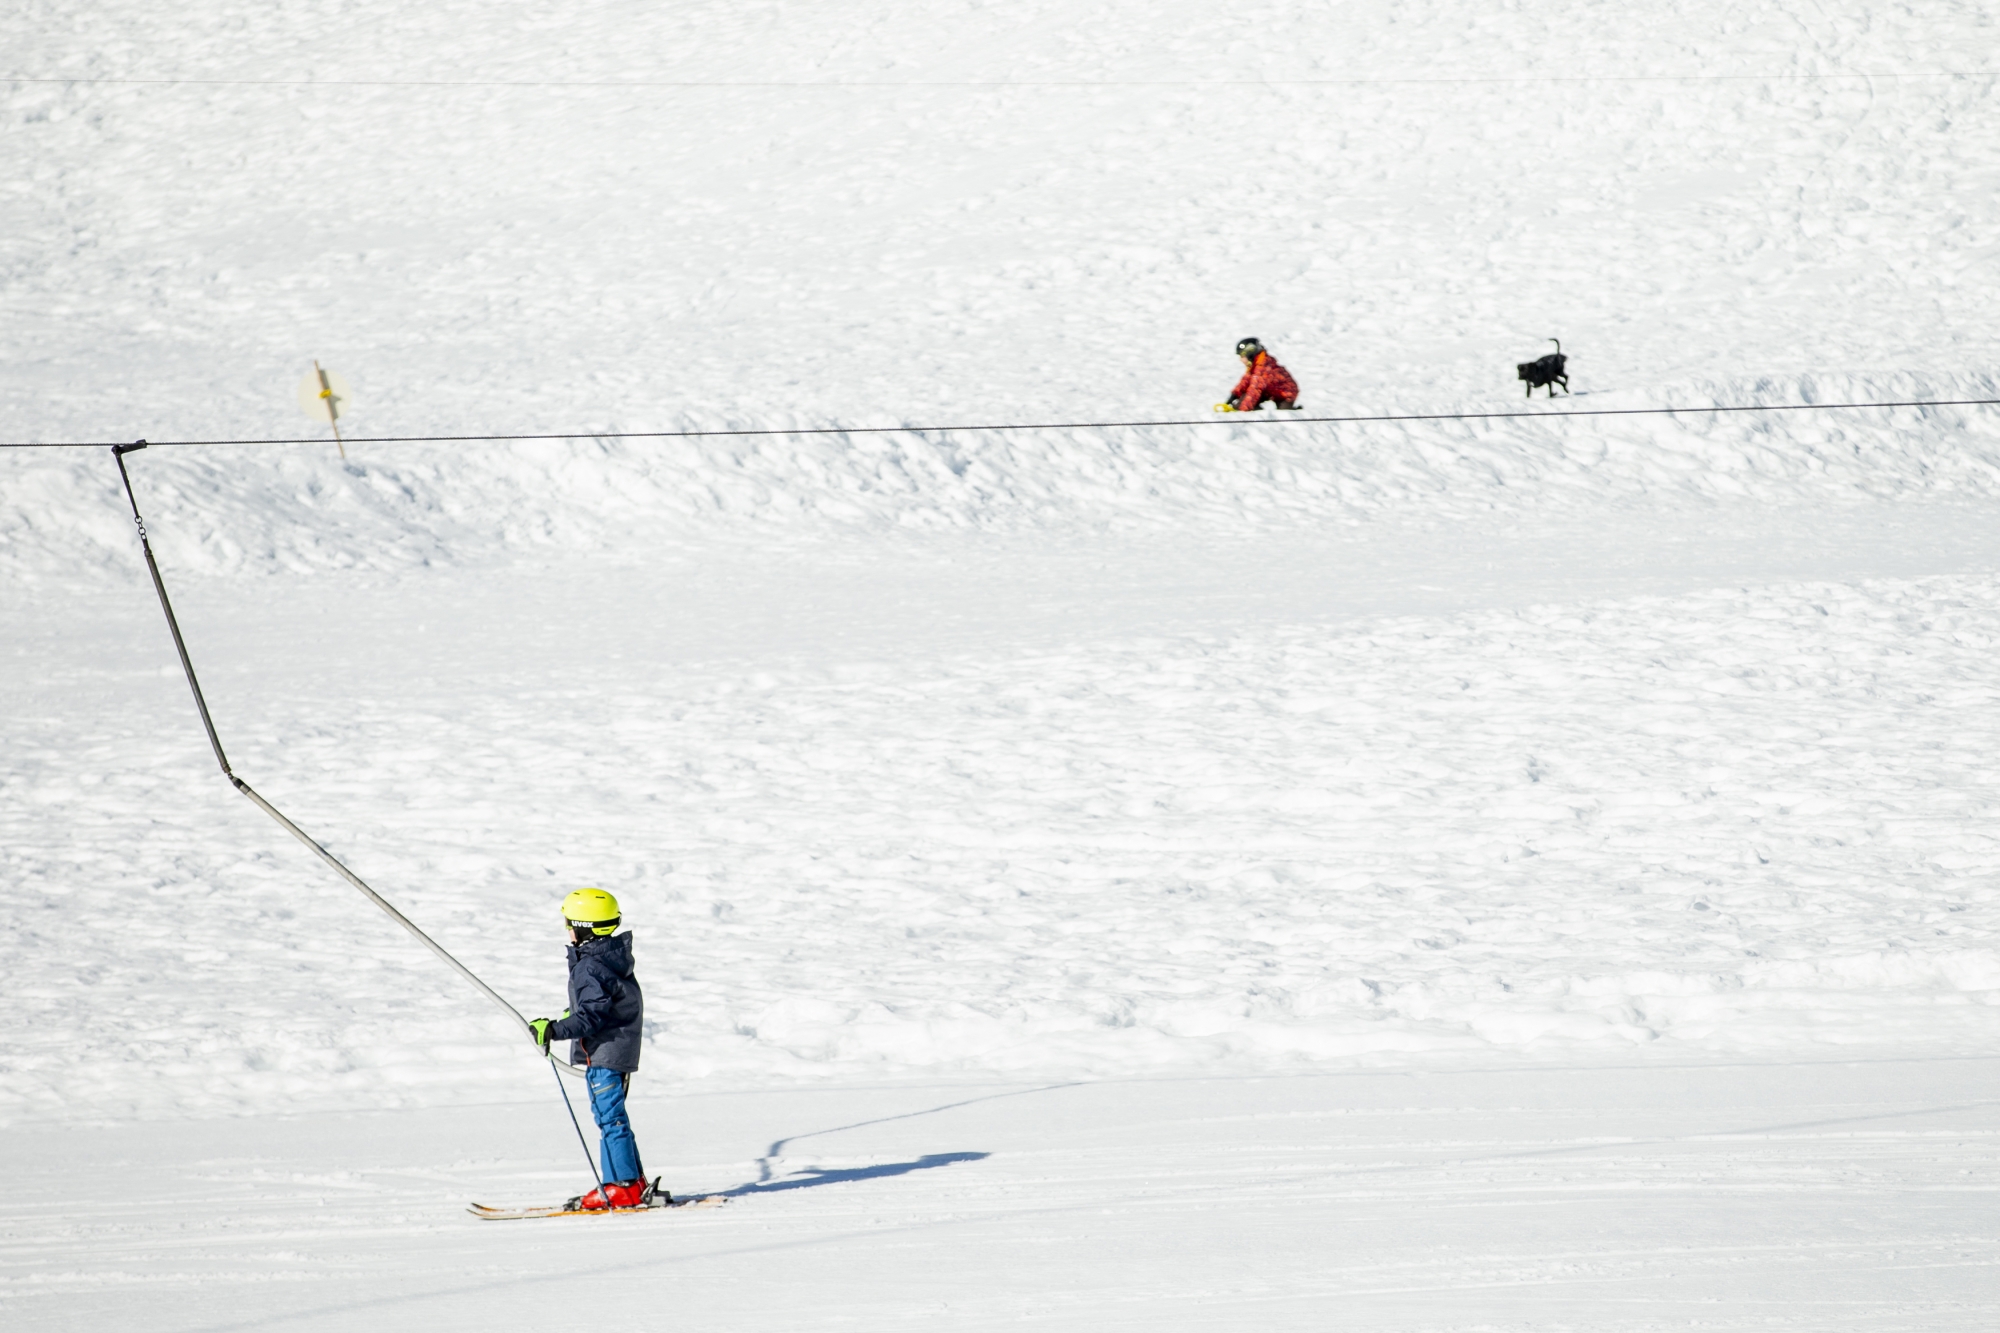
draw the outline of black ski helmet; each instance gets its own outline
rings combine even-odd
[[[1236,346],[1236,353],[1240,358],[1251,359],[1265,350],[1259,340],[1253,337],[1246,337],[1238,342]]]

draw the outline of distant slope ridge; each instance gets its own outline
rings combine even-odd
[[[382,568],[487,561],[540,551],[604,552],[697,542],[798,540],[896,530],[1196,529],[1217,532],[1324,526],[1379,516],[1451,519],[1499,511],[1590,505],[1829,501],[1935,494],[2000,495],[2000,409],[1948,409],[1320,426],[1271,423],[1143,429],[355,446],[347,463],[314,446],[159,449],[135,457],[136,477],[165,559],[182,572]],[[98,451],[0,454],[0,571],[20,578],[135,570],[129,527],[108,458]],[[1997,396],[1994,380],[1948,384],[1855,380],[1687,386],[1672,402],[1828,401]],[[1644,406],[1636,395],[1589,395],[1575,406]]]

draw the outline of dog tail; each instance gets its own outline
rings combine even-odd
[[[1561,348],[1560,339],[1552,338],[1549,340],[1554,343],[1558,354],[1561,354]]]

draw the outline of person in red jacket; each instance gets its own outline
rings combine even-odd
[[[1255,411],[1266,398],[1280,410],[1298,410],[1299,387],[1290,375],[1255,338],[1246,338],[1237,343],[1236,352],[1246,366],[1246,372],[1235,387],[1226,403],[1216,405],[1216,411]]]

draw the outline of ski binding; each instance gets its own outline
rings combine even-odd
[[[468,1204],[467,1211],[476,1217],[486,1220],[513,1220],[537,1218],[574,1217],[639,1214],[663,1209],[710,1208],[724,1206],[728,1201],[727,1195],[702,1195],[679,1198],[662,1198],[637,1207],[602,1209],[571,1208],[566,1205],[507,1208],[475,1203]]]

